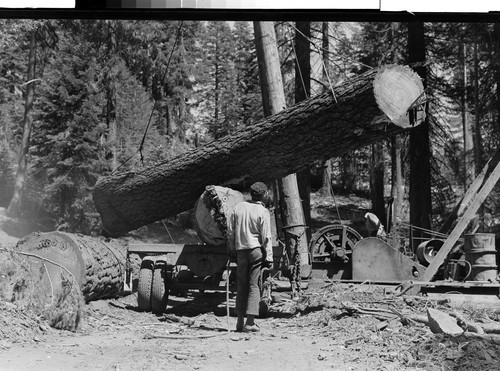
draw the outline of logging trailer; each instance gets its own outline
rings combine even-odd
[[[202,292],[206,290],[219,291],[236,291],[236,260],[234,255],[229,252],[226,243],[227,218],[236,204],[244,200],[243,194],[229,188],[214,186],[207,186],[205,191],[197,201],[193,213],[193,222],[200,238],[205,244],[132,244],[128,245],[125,284],[126,291],[132,291],[133,281],[131,263],[131,256],[136,253],[141,260],[138,282],[138,310],[160,313],[166,310],[169,292],[183,292],[192,289]],[[259,282],[261,296],[259,315],[264,318],[271,302],[271,293],[270,270],[262,267]]]

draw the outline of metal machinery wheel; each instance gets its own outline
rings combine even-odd
[[[416,254],[419,262],[426,267],[431,263],[435,256],[443,245],[445,241],[437,239],[431,239],[423,242],[417,247]]]
[[[139,276],[138,291],[138,309],[141,311],[151,311],[151,298],[153,282],[153,274],[155,263],[155,258],[148,256],[142,260],[140,270]]]
[[[334,260],[338,260],[344,263],[348,263],[351,259],[352,252],[354,245],[362,239],[362,236],[355,230],[349,226],[341,225],[330,225],[322,228],[314,234],[310,244],[309,250],[311,254],[313,263],[316,262],[333,262]]]
[[[162,313],[166,310],[167,306],[169,291],[169,273],[167,270],[167,265],[165,261],[157,258],[154,267],[151,296],[151,309],[153,313]]]

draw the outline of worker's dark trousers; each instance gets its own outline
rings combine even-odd
[[[257,316],[259,313],[260,291],[259,286],[259,278],[261,270],[263,254],[260,247],[252,249],[240,250],[237,251],[237,286],[236,309],[237,314],[244,314]]]

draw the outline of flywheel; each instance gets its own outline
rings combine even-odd
[[[336,260],[347,264],[351,259],[352,251],[355,244],[363,238],[356,230],[348,226],[342,225],[330,225],[322,228],[314,234],[310,244],[309,250],[311,254],[313,262],[332,262]]]

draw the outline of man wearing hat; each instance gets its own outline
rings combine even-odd
[[[228,225],[228,244],[237,252],[237,286],[236,309],[238,318],[236,331],[251,332],[259,331],[258,325],[254,322],[254,318],[259,312],[260,293],[259,284],[259,278],[262,266],[272,268],[273,258],[271,228],[269,211],[265,208],[263,200],[268,190],[264,183],[256,182],[250,188],[251,200],[238,203],[232,212]],[[246,322],[243,321],[246,314]]]

